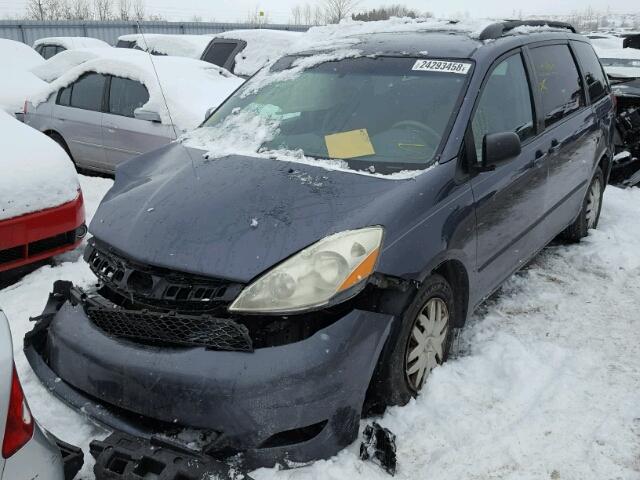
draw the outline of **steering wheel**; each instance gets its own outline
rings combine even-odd
[[[390,129],[414,128],[420,130],[425,133],[431,137],[433,148],[436,148],[439,143],[441,139],[441,135],[437,132],[431,127],[421,122],[413,120],[403,120],[395,123]]]

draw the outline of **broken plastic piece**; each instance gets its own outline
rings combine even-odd
[[[395,435],[389,430],[380,426],[376,421],[372,424],[365,427],[363,434],[364,439],[360,446],[360,458],[363,460],[372,460],[383,468],[390,475],[395,475],[397,462],[396,459],[396,450]]]
[[[359,157],[376,154],[366,129],[359,129],[350,131],[332,134],[325,136],[325,142],[327,147],[328,153],[331,158],[344,159]]]

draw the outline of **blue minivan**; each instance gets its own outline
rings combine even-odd
[[[42,316],[25,341],[26,353],[35,371],[57,395],[118,432],[92,449],[101,469],[109,467],[104,455],[132,459],[122,435],[153,445],[159,434],[179,444],[182,431],[199,432],[198,454],[220,459],[240,453],[252,467],[284,460],[302,462],[330,456],[356,439],[361,414],[404,403],[428,386],[429,372],[447,359],[454,329],[463,327],[468,314],[555,237],[576,242],[596,228],[612,159],[613,103],[608,82],[589,41],[561,22],[496,22],[475,35],[452,23],[435,30],[362,34],[334,51],[286,56],[248,81],[197,129],[182,140],[122,165],[94,218],[85,258],[98,280],[89,290],[58,281]]]

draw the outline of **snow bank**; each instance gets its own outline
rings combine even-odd
[[[44,63],[44,59],[30,47],[22,43],[11,40],[0,39],[0,110],[5,110],[10,113],[21,111],[26,98],[46,88],[46,84],[30,72],[28,70]]]
[[[139,81],[147,87],[150,95],[149,102],[142,107],[160,113],[163,124],[171,124],[171,119],[179,130],[186,131],[197,127],[204,119],[207,109],[217,106],[242,84],[243,80],[216,66],[202,61],[185,58],[152,56],[144,52],[127,49],[111,49],[108,54],[95,59],[89,60],[70,70],[53,82],[43,91],[29,99],[36,105],[46,100],[50,94],[72,83],[84,73],[91,72],[114,75]],[[165,107],[164,97],[168,105],[169,110]],[[158,77],[163,89],[158,85]]]
[[[107,43],[99,39],[88,37],[49,37],[45,38],[42,38],[35,41],[33,47],[35,48],[39,45],[44,44],[57,45],[69,50],[71,49],[84,48],[99,48],[112,47]]]
[[[246,47],[236,56],[234,72],[239,75],[250,76],[254,74],[270,61],[278,59],[286,52],[291,50],[295,44],[303,37],[304,33],[278,30],[260,29],[252,29],[248,30],[235,30],[211,35],[212,37],[229,39],[242,40],[247,43]]]
[[[161,34],[130,34],[120,36],[117,40],[132,41],[143,51],[154,51],[165,55],[187,57],[196,59],[200,59],[205,49],[211,41],[211,37],[203,35]]]
[[[16,120],[7,114],[0,111],[0,143],[4,148],[0,160],[0,221],[25,214],[60,205],[76,198],[78,194],[78,180],[73,164],[62,148],[43,134]]]

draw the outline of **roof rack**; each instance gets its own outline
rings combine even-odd
[[[479,37],[479,40],[487,40],[500,38],[507,32],[521,26],[542,27],[547,26],[556,29],[563,30],[568,30],[573,33],[577,33],[575,29],[571,24],[565,22],[544,20],[505,20],[505,21],[493,23],[483,29]]]

